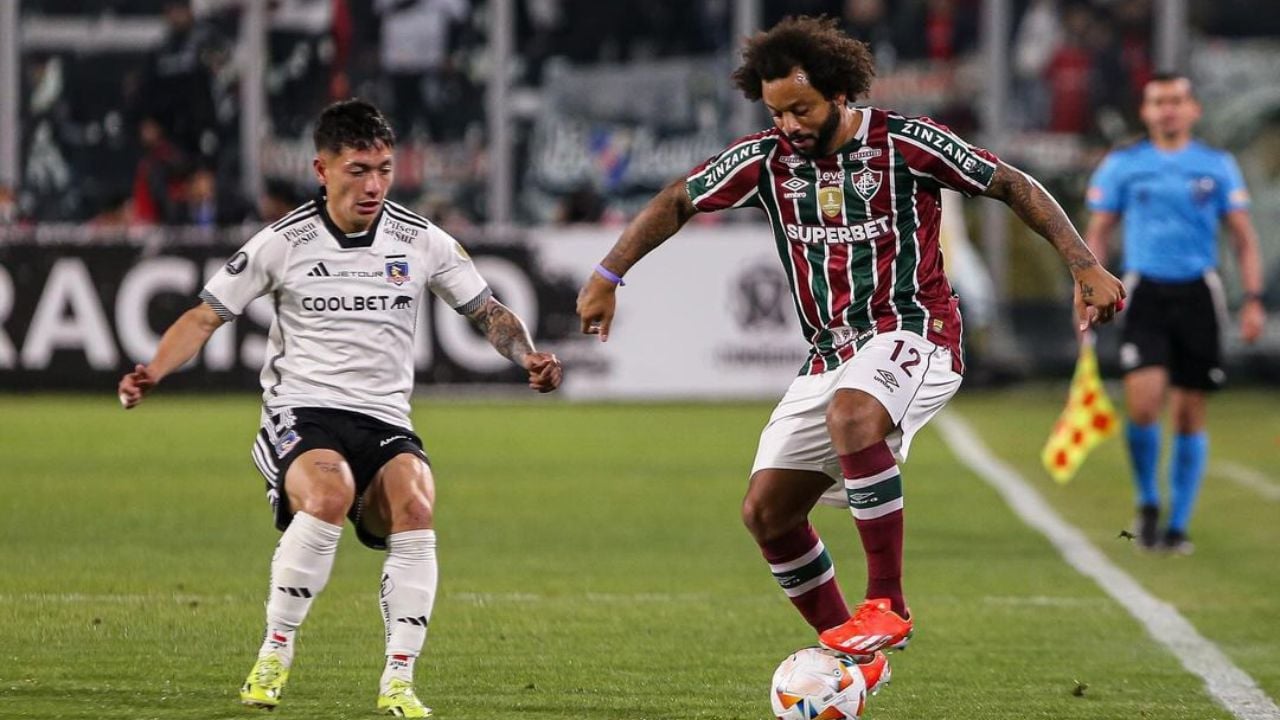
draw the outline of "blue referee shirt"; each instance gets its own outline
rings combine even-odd
[[[1123,216],[1124,240],[1124,269],[1157,280],[1178,282],[1196,279],[1217,265],[1217,235],[1221,216],[1230,211],[1249,207],[1249,196],[1237,164],[1231,154],[1194,141],[1178,151],[1169,152],[1158,149],[1148,140],[1111,152],[1092,176],[1087,196],[1089,210],[1117,213]]]

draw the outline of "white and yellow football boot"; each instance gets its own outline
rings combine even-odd
[[[283,689],[289,675],[289,670],[277,654],[270,654],[257,660],[240,691],[241,704],[271,710],[279,704]]]
[[[411,683],[401,679],[392,679],[377,699],[377,708],[379,712],[397,717],[416,718],[423,718],[432,717],[432,710],[424,705],[416,696]]]

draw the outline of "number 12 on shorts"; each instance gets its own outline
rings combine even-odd
[[[905,348],[910,357],[898,365],[908,377],[914,377],[909,369],[920,364],[921,360],[919,351],[915,348]],[[895,346],[890,358],[890,362],[898,362],[900,356],[905,346],[904,340],[894,340]]]

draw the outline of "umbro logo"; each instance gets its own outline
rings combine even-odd
[[[786,181],[779,184],[787,192],[782,195],[786,199],[794,199],[807,197],[808,182],[798,177],[793,177]]]
[[[308,277],[331,277],[331,274],[323,262],[318,262],[307,274]]]
[[[893,373],[887,370],[879,369],[877,375],[873,379],[884,387],[891,392],[900,386]]]
[[[858,493],[848,493],[848,499],[851,504],[860,505],[868,503],[876,498],[876,492],[862,492]]]

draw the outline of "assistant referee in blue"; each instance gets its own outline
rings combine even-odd
[[[1120,354],[1128,419],[1126,434],[1137,493],[1139,542],[1142,547],[1186,554],[1193,550],[1186,533],[1207,461],[1206,396],[1222,384],[1220,327],[1225,315],[1224,295],[1217,271],[1219,226],[1224,220],[1236,254],[1245,297],[1239,315],[1242,340],[1252,343],[1261,335],[1266,321],[1262,298],[1262,270],[1256,233],[1250,217],[1248,192],[1233,156],[1193,139],[1192,129],[1202,112],[1187,76],[1161,73],[1145,84],[1140,114],[1149,138],[1109,153],[1091,179],[1087,200],[1092,214],[1085,240],[1097,258],[1105,260],[1112,230],[1123,219],[1123,259],[1131,304],[1125,316]],[[1159,419],[1167,394],[1176,431],[1170,465],[1170,508],[1163,534],[1160,528],[1160,500],[1157,479],[1161,439]]]

